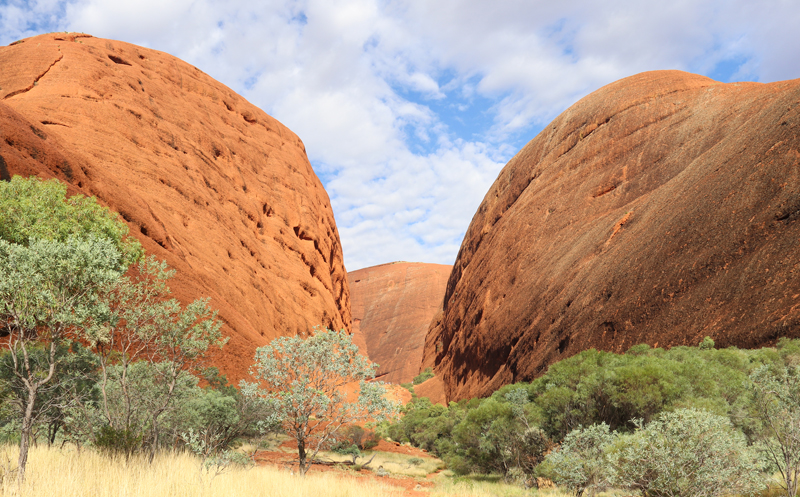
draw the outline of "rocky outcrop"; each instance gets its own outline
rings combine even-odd
[[[379,364],[379,380],[395,383],[407,383],[419,374],[423,348],[429,324],[432,318],[441,308],[446,282],[452,266],[435,264],[397,262],[358,270],[347,273],[351,294],[354,340],[372,361]]]
[[[444,388],[444,384],[439,376],[435,376],[413,387],[416,395],[421,398],[426,397],[433,403],[437,403],[446,406],[448,405]]]
[[[552,363],[589,348],[621,352],[640,342],[661,347],[696,344],[708,335],[720,346],[753,347],[771,343],[781,336],[800,337],[800,93],[800,80],[769,84],[747,83],[721,84],[707,78],[676,71],[660,71],[635,75],[599,89],[560,115],[509,162],[486,195],[468,229],[447,285],[443,312],[435,318],[427,337],[424,364],[436,366],[450,400],[487,395],[503,384],[536,378]]]
[[[339,239],[328,197],[308,162],[302,141],[280,123],[198,69],[164,53],[124,43],[77,34],[50,34],[33,37],[0,49],[0,177],[15,174],[57,177],[69,183],[71,192],[92,195],[120,214],[146,249],[179,271],[170,286],[183,302],[209,295],[231,339],[219,359],[223,370],[235,380],[246,375],[255,348],[278,336],[305,332],[316,324],[336,329],[351,327],[349,292]]]

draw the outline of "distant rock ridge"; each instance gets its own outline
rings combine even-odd
[[[347,273],[351,294],[354,340],[372,361],[379,364],[378,379],[394,383],[407,383],[419,374],[425,338],[431,319],[441,308],[446,282],[452,266],[445,265],[407,262],[395,262],[357,270]]]
[[[168,54],[117,41],[70,33],[40,35],[0,48],[0,178],[16,174],[59,178],[69,184],[69,192],[93,195],[123,217],[147,251],[179,270],[171,286],[176,297],[185,302],[209,295],[231,340],[216,360],[232,382],[246,376],[255,348],[278,336],[305,332],[315,325],[350,329],[350,298],[340,242],[328,196],[308,161],[302,141],[285,126],[196,68]]]
[[[655,71],[629,77],[602,88],[576,103],[552,122],[505,166],[479,207],[466,234],[448,282],[442,313],[435,317],[427,336],[423,364],[433,366],[444,383],[447,400],[487,395],[504,384],[540,377],[550,364],[589,348],[621,352],[640,342],[661,347],[698,344],[704,336],[711,336],[719,346],[755,347],[773,343],[781,336],[800,337],[800,79],[769,84],[747,83],[722,84],[707,78],[678,71]]]

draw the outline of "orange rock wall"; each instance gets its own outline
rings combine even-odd
[[[354,340],[372,361],[381,365],[378,374],[381,380],[394,383],[409,383],[419,372],[425,338],[431,318],[441,308],[446,282],[452,266],[433,264],[398,262],[348,272],[351,295]]]
[[[302,141],[280,123],[198,69],[164,53],[120,42],[72,34],[50,34],[33,37],[0,50],[0,177],[16,174],[56,177],[70,183],[70,193],[94,194],[103,204],[120,213],[149,254],[165,260],[178,271],[170,287],[183,302],[209,295],[231,340],[216,360],[234,382],[245,375],[253,359],[254,349],[275,337],[307,331],[315,325],[349,329],[351,321],[349,291],[337,229],[328,196],[309,164]]]
[[[427,337],[423,364],[436,366],[449,400],[488,395],[503,384],[532,379],[544,373],[550,364],[591,347],[620,353],[640,342],[662,347],[697,344],[708,335],[720,346],[754,347],[772,343],[782,335],[800,338],[800,79],[769,84],[747,83],[721,84],[707,78],[677,71],[643,73],[606,86],[578,102],[553,121],[506,165],[482,202],[469,227],[447,285],[443,312],[434,319]]]

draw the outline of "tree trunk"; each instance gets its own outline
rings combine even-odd
[[[20,485],[24,482],[25,473],[32,432],[32,427],[33,411],[37,393],[37,388],[29,386],[28,395],[28,399],[22,422],[21,431],[20,446],[18,464],[18,481]]]
[[[789,473],[793,470],[787,468],[787,495],[793,496],[793,497],[797,495],[798,486],[797,477],[792,478],[791,473]]]
[[[149,459],[149,463],[152,464],[154,460],[154,457],[158,447],[159,441],[159,433],[157,423],[157,419],[158,415],[154,415],[153,417],[151,431],[152,429],[152,444],[150,450]]]
[[[298,441],[299,472],[303,477],[309,469],[306,460],[305,439],[299,437]]]

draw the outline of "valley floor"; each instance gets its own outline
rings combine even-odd
[[[359,496],[382,497],[442,497],[459,496],[472,497],[540,495],[551,497],[562,497],[567,495],[554,490],[537,492],[502,483],[489,477],[471,478],[455,478],[446,471],[441,471],[441,461],[412,448],[382,442],[375,456],[369,468],[384,468],[387,476],[380,477],[375,469],[355,469],[336,462],[325,453],[324,464],[315,464],[305,477],[298,476],[292,464],[294,454],[285,442],[271,450],[259,450],[256,454],[257,466],[250,468],[229,468],[217,473],[214,467],[204,468],[199,459],[186,453],[160,454],[151,465],[142,457],[110,459],[89,449],[33,447],[30,453],[26,482],[19,489],[13,470],[16,466],[17,449],[12,446],[0,447],[0,496],[24,495],[34,497],[107,497],[130,496],[165,497],[211,496],[216,497],[238,496],[289,497],[355,497]]]

